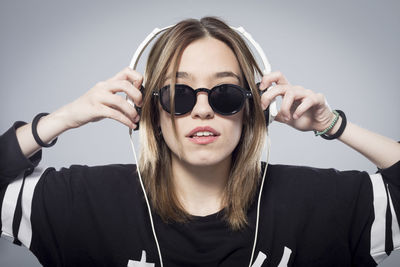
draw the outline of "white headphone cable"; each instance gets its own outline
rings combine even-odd
[[[256,225],[253,246],[250,260],[249,267],[251,267],[251,264],[253,260],[258,234],[259,219],[260,207],[262,192],[266,175],[266,173],[269,161],[270,149],[270,138],[268,132],[267,133],[267,157],[266,164],[263,175],[259,192],[257,207]],[[133,142],[132,136],[130,133],[130,141],[134,155],[135,160],[137,167],[137,171],[139,178],[140,184],[144,194],[146,203],[147,206],[153,234],[156,244],[159,256],[161,267],[163,267],[163,263],[160,249],[157,237],[155,230],[153,219],[150,206],[148,199],[147,194],[144,187],[141,175],[139,170],[137,157],[136,154]]]
[[[256,224],[254,241],[251,256],[249,266],[250,267],[253,261],[254,254],[256,246],[258,234],[259,219],[260,207],[262,193],[265,179],[268,165],[269,161],[270,149],[270,137],[268,131],[268,127],[267,129],[267,157],[266,164],[263,175],[260,187],[258,199],[257,208]]]
[[[150,206],[147,195],[145,190],[140,172],[139,165],[138,167],[138,162],[134,146],[131,132],[130,130],[130,141],[134,155],[135,160],[137,167],[137,171],[139,178],[140,183],[145,197],[145,199],[147,206],[151,224],[151,226],[153,234],[156,244],[159,256],[160,263],[161,267],[163,267],[163,263],[160,249],[157,237],[155,230],[153,219]]]
[[[130,141],[134,155],[137,167],[137,171],[141,186],[144,193],[145,198],[150,218],[151,225],[157,248],[159,255],[161,267],[163,267],[163,263],[160,249],[155,230],[150,206],[146,192],[143,183],[140,172],[132,137],[132,130],[130,127],[129,131]],[[143,51],[147,46],[159,33],[164,31],[174,26],[172,25],[162,28],[163,29],[156,28],[151,32],[139,46],[135,52],[131,60],[130,64],[130,68],[135,70],[139,59]],[[243,27],[238,27],[238,28],[230,26],[233,29],[239,32],[245,36],[251,43],[254,46],[261,58],[264,66],[264,70],[263,73],[264,75],[271,72],[271,67],[268,60],[263,51],[260,45],[254,40],[250,34],[245,31]],[[255,237],[251,257],[249,266],[251,266],[257,241],[259,220],[259,215],[261,196],[269,160],[270,144],[270,138],[268,134],[268,128],[267,131],[268,147],[267,154],[267,160],[260,188],[257,207],[257,217],[256,222]],[[278,112],[275,99],[269,104],[269,124],[273,121]],[[133,102],[127,95],[127,102],[134,106]]]

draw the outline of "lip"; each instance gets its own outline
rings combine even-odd
[[[212,143],[216,141],[219,137],[220,136],[204,136],[202,137],[196,137],[192,138],[188,137],[189,141],[190,141],[196,144],[200,145],[204,145]]]
[[[185,137],[189,137],[189,138],[195,134],[196,132],[200,132],[201,130],[201,132],[208,131],[212,133],[213,133],[214,137],[219,136],[220,134],[220,133],[211,127],[210,126],[207,126],[203,127],[197,127],[193,129],[186,135],[185,136]]]
[[[190,141],[196,144],[200,145],[204,145],[209,144],[214,142],[219,138],[220,134],[220,133],[211,127],[207,126],[203,127],[197,127],[190,131],[186,136]],[[198,131],[208,131],[212,133],[214,134],[211,136],[192,137],[196,132],[200,132]]]

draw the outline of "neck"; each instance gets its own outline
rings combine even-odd
[[[214,165],[200,166],[190,164],[181,160],[174,155],[172,155],[172,178],[174,185],[175,191],[179,200],[185,211],[192,215],[199,216],[204,216],[218,212],[223,208],[223,197],[225,188],[229,177],[229,173],[231,166],[231,157],[228,158]]]

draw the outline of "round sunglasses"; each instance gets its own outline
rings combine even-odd
[[[191,111],[196,103],[198,92],[206,92],[208,95],[208,100],[209,104],[213,110],[215,112],[222,115],[233,115],[241,110],[247,98],[252,98],[252,93],[248,90],[244,89],[238,85],[230,84],[223,84],[216,86],[211,89],[203,88],[194,89],[187,85],[183,84],[175,84],[175,93],[174,100],[175,104],[174,111],[174,115],[183,115]],[[170,84],[156,91],[152,95],[158,97],[163,109],[169,113],[171,113]]]

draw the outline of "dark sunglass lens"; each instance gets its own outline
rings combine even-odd
[[[190,87],[183,85],[177,85],[179,84],[175,85],[175,115],[182,115],[188,112],[192,109],[195,104],[196,99],[193,93],[193,91]],[[170,89],[170,88],[171,87],[167,86],[161,90],[161,102],[163,107],[167,112],[171,113]]]
[[[210,104],[215,110],[217,112],[224,115],[234,114],[240,110],[243,104],[245,99],[243,94],[240,89],[231,85],[225,84],[217,87],[213,90],[210,96]]]
[[[176,85],[175,88],[175,114],[177,115],[181,115],[190,112],[193,108],[195,104],[196,100],[196,97],[193,90],[189,87],[184,85]]]

